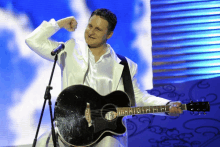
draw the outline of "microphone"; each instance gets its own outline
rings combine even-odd
[[[65,45],[63,44],[61,44],[51,52],[52,57],[53,56],[57,54],[65,48]]]

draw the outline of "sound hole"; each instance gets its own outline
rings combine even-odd
[[[117,113],[116,106],[115,106],[111,104],[109,104],[105,105],[102,109],[102,115],[103,119],[107,120],[108,121],[114,121],[117,117]]]

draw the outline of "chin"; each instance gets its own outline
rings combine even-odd
[[[96,44],[89,41],[86,41],[87,45],[90,47],[95,48],[99,46],[99,45]]]
[[[89,48],[95,48],[99,46],[92,44],[88,44]]]

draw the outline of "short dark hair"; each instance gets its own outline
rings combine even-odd
[[[109,25],[108,26],[108,31],[111,32],[109,31],[114,31],[115,27],[117,23],[117,19],[116,15],[109,10],[108,9],[100,8],[102,9],[97,9],[94,11],[92,13],[90,17],[90,19],[93,15],[97,15],[106,20],[107,20]]]

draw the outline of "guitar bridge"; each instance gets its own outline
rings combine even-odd
[[[91,113],[90,109],[90,105],[88,102],[85,110],[85,119],[86,119],[88,123],[88,127],[91,127],[92,126]]]

